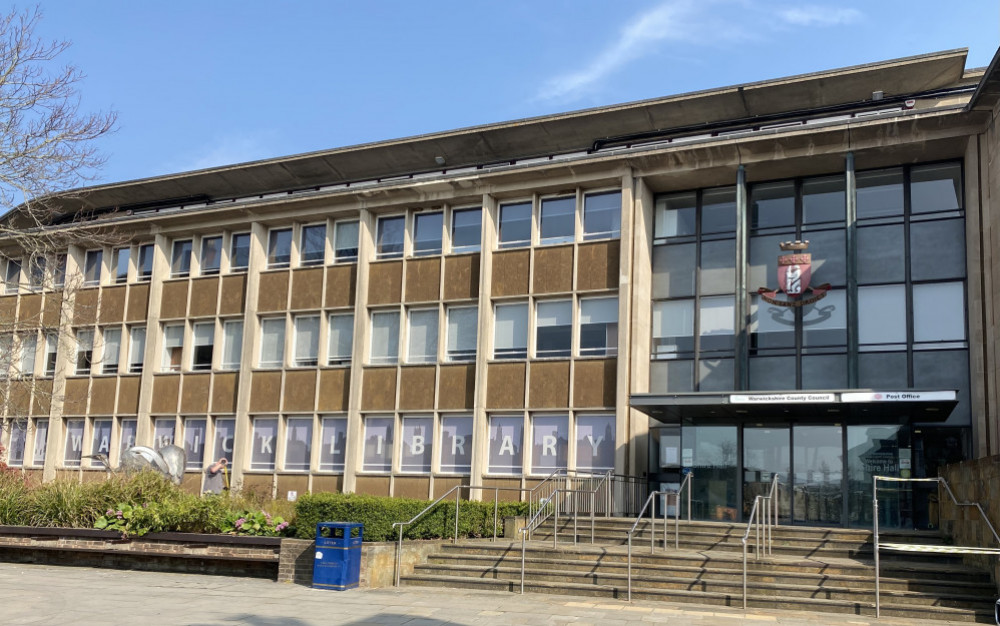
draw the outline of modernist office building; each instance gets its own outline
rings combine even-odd
[[[107,453],[114,465],[125,446],[177,443],[188,449],[188,487],[199,489],[204,466],[225,455],[237,485],[278,495],[325,490],[429,498],[458,484],[528,487],[556,469],[607,470],[648,478],[652,486],[676,484],[685,470],[694,470],[694,515],[706,519],[742,519],[750,499],[777,474],[783,487],[781,514],[792,523],[870,525],[871,475],[929,476],[943,463],[995,453],[1000,445],[997,384],[997,205],[997,67],[967,71],[961,50],[595,109],[91,188],[62,200],[64,216],[52,229],[114,229],[118,244],[72,246],[40,269],[8,244],[0,315],[18,322],[1,340],[10,359],[3,441],[11,464],[40,479],[105,476],[90,454]],[[935,523],[932,501],[904,490],[885,506],[886,523],[921,526]],[[28,376],[39,394],[17,391]]]

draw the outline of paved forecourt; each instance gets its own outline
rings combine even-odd
[[[426,588],[408,588],[333,592],[264,580],[214,576],[0,563],[0,620],[4,624],[165,624],[250,624],[256,626],[339,624],[429,625],[590,624],[605,626],[659,623],[710,625],[769,624],[812,626],[818,624],[863,626],[867,625],[939,624],[943,622],[872,618],[846,615],[769,611],[749,611],[641,601],[629,602],[555,595],[506,593]]]

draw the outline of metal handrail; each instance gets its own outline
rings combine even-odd
[[[653,491],[648,496],[631,528],[627,532],[627,600],[631,602],[632,540],[632,536],[644,516],[647,509],[656,496],[669,494],[677,495],[680,493],[669,492]],[[650,543],[651,555],[654,551],[654,541],[656,533],[655,522],[655,505],[650,511],[650,518],[651,522],[650,533]],[[664,507],[664,544],[666,544],[666,511]]]
[[[768,494],[765,498],[765,505],[767,513],[765,517],[767,521],[765,526],[767,545],[767,555],[773,555],[773,527],[778,526],[780,499],[779,482],[779,474],[775,473],[772,478],[771,485]]]
[[[754,497],[754,502],[748,519],[747,528],[741,540],[742,544],[743,560],[743,590],[742,594],[743,600],[743,609],[747,609],[747,546],[752,528],[755,521],[757,522],[757,530],[756,553],[758,560],[760,552],[760,506],[764,497],[759,495]]]
[[[545,501],[540,503],[539,509],[533,517],[529,519],[524,528],[520,529],[522,544],[521,572],[520,591],[522,595],[524,592],[525,566],[526,541],[533,524],[541,524],[537,520],[543,511],[542,507],[547,506],[558,495],[559,491],[557,488]]]

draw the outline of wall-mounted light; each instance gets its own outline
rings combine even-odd
[[[436,156],[434,160],[435,160],[436,164],[441,165],[441,166],[445,165],[446,161],[445,157],[441,156]]]

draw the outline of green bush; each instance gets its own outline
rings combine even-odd
[[[431,501],[333,493],[314,493],[301,495],[296,504],[296,536],[307,539],[315,537],[316,523],[327,521],[356,522],[364,524],[364,539],[368,541],[391,541],[398,537],[392,526],[394,522],[408,521],[429,505]],[[407,527],[403,537],[412,539],[428,539],[449,538],[454,536],[455,509],[454,500],[440,503],[413,524]],[[493,537],[494,507],[493,502],[479,502],[461,501],[459,509],[458,537]],[[502,534],[503,517],[525,515],[526,503],[499,503],[496,534]]]

